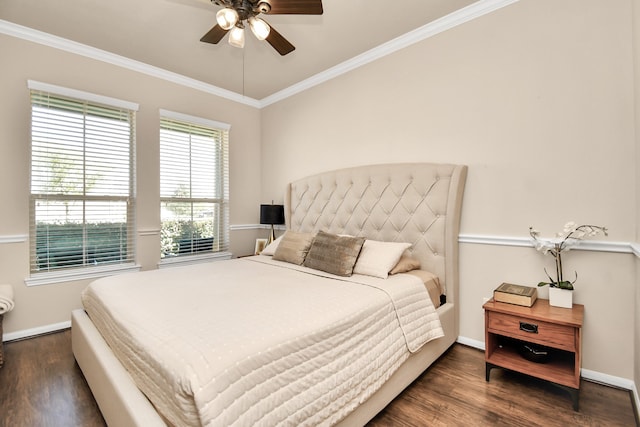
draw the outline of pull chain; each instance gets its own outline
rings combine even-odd
[[[242,49],[242,92],[243,98],[245,95],[245,49]]]

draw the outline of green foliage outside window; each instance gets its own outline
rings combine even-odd
[[[98,223],[82,224],[67,222],[68,223],[49,224],[41,223],[37,225],[36,240],[36,265],[39,270],[47,270],[57,268],[84,265],[94,265],[119,262],[127,259],[127,235],[125,223]]]
[[[178,254],[199,252],[212,249],[214,230],[213,221],[168,220],[162,222],[161,239],[162,257],[180,255]],[[189,247],[185,249],[185,243],[189,243]]]

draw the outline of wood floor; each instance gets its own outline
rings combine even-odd
[[[537,380],[498,369],[491,370],[491,382],[485,382],[484,353],[456,343],[444,356],[369,423],[369,427],[410,426],[636,426],[631,392],[583,381],[580,393],[580,412],[573,412],[570,397],[566,391]],[[71,350],[71,336],[69,330],[26,340],[4,343],[5,365],[0,370],[0,426],[23,427],[41,427],[105,426],[104,421],[78,366],[75,362]]]

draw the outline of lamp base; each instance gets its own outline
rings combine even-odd
[[[271,226],[271,230],[269,236],[267,240],[267,245],[271,244],[276,238],[275,237],[275,231],[273,223]]]

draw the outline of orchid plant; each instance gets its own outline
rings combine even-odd
[[[556,234],[555,238],[548,240],[540,240],[538,231],[530,227],[529,230],[535,248],[544,254],[550,254],[555,258],[556,275],[555,279],[551,277],[545,267],[545,272],[550,282],[539,282],[537,286],[543,286],[547,285],[561,289],[574,290],[573,285],[577,279],[577,271],[573,281],[564,280],[561,254],[575,247],[580,240],[589,237],[593,237],[601,233],[606,236],[608,231],[605,227],[590,225],[578,225],[574,222],[568,222],[562,231]]]

